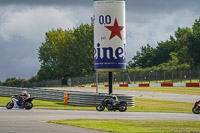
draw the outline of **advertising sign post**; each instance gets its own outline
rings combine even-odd
[[[123,70],[126,69],[126,60],[125,56],[126,54],[125,50],[126,42],[126,33],[125,12],[125,0],[94,0],[94,67],[96,71],[101,72],[109,72],[109,94],[113,93],[112,92],[112,72],[118,72]]]

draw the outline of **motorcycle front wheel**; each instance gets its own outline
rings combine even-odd
[[[14,103],[13,102],[9,102],[6,106],[7,109],[12,109],[14,107]]]
[[[200,109],[196,108],[197,107],[193,107],[192,110],[193,113],[196,114],[200,114]]]
[[[24,106],[24,107],[26,110],[30,110],[33,106],[33,103],[29,102],[26,102]]]
[[[124,104],[120,104],[118,108],[119,111],[121,112],[125,112],[127,110],[127,106]]]
[[[103,111],[105,108],[106,107],[101,104],[97,106],[96,109],[98,111]]]

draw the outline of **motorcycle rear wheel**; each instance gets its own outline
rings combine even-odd
[[[13,102],[9,102],[6,106],[7,109],[12,109],[14,107],[14,103]]]
[[[198,109],[194,107],[193,109],[192,107],[192,112],[195,114],[200,114],[200,109]]]
[[[121,112],[125,112],[127,110],[127,106],[124,104],[120,104],[118,108],[119,111]]]
[[[26,110],[30,110],[33,106],[33,103],[29,102],[26,102],[24,106],[24,107]]]
[[[103,111],[105,109],[105,105],[104,107],[101,103],[100,105],[96,106],[96,110],[99,111]]]

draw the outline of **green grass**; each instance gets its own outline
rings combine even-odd
[[[92,111],[96,109],[95,107],[80,106],[70,105],[65,105],[64,102],[58,102],[46,101],[38,100],[34,100],[33,102],[35,110],[36,109],[45,109],[60,110],[85,110]]]
[[[84,119],[76,119],[74,120],[56,120],[50,121],[48,122],[59,124],[70,125],[85,128],[91,129],[104,131],[116,133],[200,133],[200,122],[198,121],[176,121],[156,120],[104,120]]]
[[[160,112],[177,113],[192,113],[191,110],[193,106],[193,103],[178,102],[165,100],[150,99],[146,98],[136,98],[135,100],[136,104],[134,108],[128,108],[128,111],[133,112]]]
[[[128,107],[127,111],[130,112],[162,112],[181,113],[192,113],[191,110],[193,106],[193,103],[177,102],[173,101],[161,100],[152,99],[142,98],[136,98],[135,100],[136,104],[135,107]],[[34,107],[32,108],[39,109],[45,109],[64,110],[87,110],[94,111],[97,109],[94,107],[78,106],[66,105],[62,102],[55,102],[39,100],[33,100]],[[10,98],[8,97],[0,97],[0,105],[1,107],[5,107],[6,105],[10,100]]]
[[[113,87],[113,90],[122,90],[137,91],[155,92],[169,93],[174,94],[178,94],[193,95],[199,95],[200,97],[200,87]],[[70,87],[70,89],[77,89],[75,88],[84,89],[96,89],[96,87]],[[106,89],[107,91],[108,87],[98,87],[98,89]],[[56,88],[60,88],[62,87],[54,87]],[[62,88],[64,89],[66,88],[64,87]],[[69,88],[68,86],[66,89]]]
[[[11,99],[10,97],[0,97],[0,107],[5,107],[8,102],[12,100]]]
[[[200,95],[200,88],[198,87],[122,87],[124,88],[120,87],[114,87],[115,90],[126,90],[139,91],[154,92],[170,93],[175,94],[179,94],[194,95]]]
[[[155,92],[167,93],[176,94],[194,95],[199,95],[200,97],[200,87],[113,87],[113,90],[122,90],[137,91]],[[80,89],[82,88],[83,89],[96,89],[96,87],[77,87]],[[106,89],[107,91],[108,87],[98,87],[98,89]],[[73,90],[73,87],[72,88]]]

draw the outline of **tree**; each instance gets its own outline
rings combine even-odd
[[[59,79],[63,78],[66,79],[69,77],[80,76],[84,76],[86,75],[94,72],[93,65],[93,51],[94,47],[93,42],[93,26],[91,26],[87,24],[83,25],[83,24],[78,27],[71,30],[70,29],[66,30],[59,29],[50,31],[46,33],[46,37],[45,41],[39,49],[39,61],[41,62],[41,66],[39,71],[38,72],[38,79],[40,80],[55,79]]]
[[[74,35],[75,39],[73,43],[73,45],[70,45],[70,49],[71,49],[73,53],[71,53],[71,61],[70,72],[73,73],[69,76],[73,77],[82,76],[88,75],[94,72],[94,56],[93,49],[94,51],[93,38],[93,27],[88,25],[81,25],[81,26],[75,29],[74,31]]]
[[[24,79],[18,79],[14,77],[10,78],[7,78],[5,82],[2,83],[3,86],[20,86],[20,85],[28,83],[28,81]]]
[[[155,64],[154,66],[167,62],[171,59],[170,53],[175,51],[175,43],[173,38],[171,37],[169,38],[172,39],[168,41],[167,39],[164,43],[163,41],[159,42],[158,43],[158,47],[157,45],[155,54],[154,58],[155,56],[154,60]]]
[[[170,40],[169,40],[158,42],[158,46],[155,48],[150,48],[150,46],[143,46],[141,47],[141,51],[137,51],[137,53],[136,54],[128,64],[128,68],[133,68],[137,67],[141,68],[157,66],[160,64],[167,63],[168,65],[170,64],[175,66],[176,64],[172,64],[174,63],[174,59],[172,59],[172,55],[176,55],[177,60],[178,62],[176,63],[180,66],[184,66],[184,68],[188,68],[188,66],[196,67],[200,67],[200,18],[199,20],[195,20],[194,25],[193,23],[192,29],[187,27],[185,28],[178,28],[176,32],[175,30],[174,37],[170,36]],[[175,54],[170,54],[172,53],[177,53]],[[174,67],[177,68],[179,67]]]
[[[38,76],[35,76],[31,77],[29,80],[28,78],[28,83],[33,83],[38,81]]]
[[[130,61],[128,64],[129,66],[127,67],[132,68],[139,67],[143,68],[145,67],[149,67],[153,65],[152,59],[154,58],[154,48],[152,48],[148,43],[146,46],[143,46],[139,49],[141,49],[141,52],[137,51],[136,54],[132,59],[134,61]]]
[[[189,41],[188,38],[193,35],[192,32],[193,31],[189,28],[188,27],[184,28],[178,28],[178,29],[175,33],[176,40],[175,47],[175,49],[176,47],[175,52],[177,52],[177,56],[179,61],[179,64],[189,63],[190,61],[190,57],[188,55],[188,45]]]
[[[187,47],[188,47],[188,54],[191,59],[190,62],[192,63],[189,63],[193,66],[191,67],[199,67],[200,65],[200,17],[199,20],[195,20],[195,21],[192,27],[193,33],[193,34],[188,37],[189,39]]]

